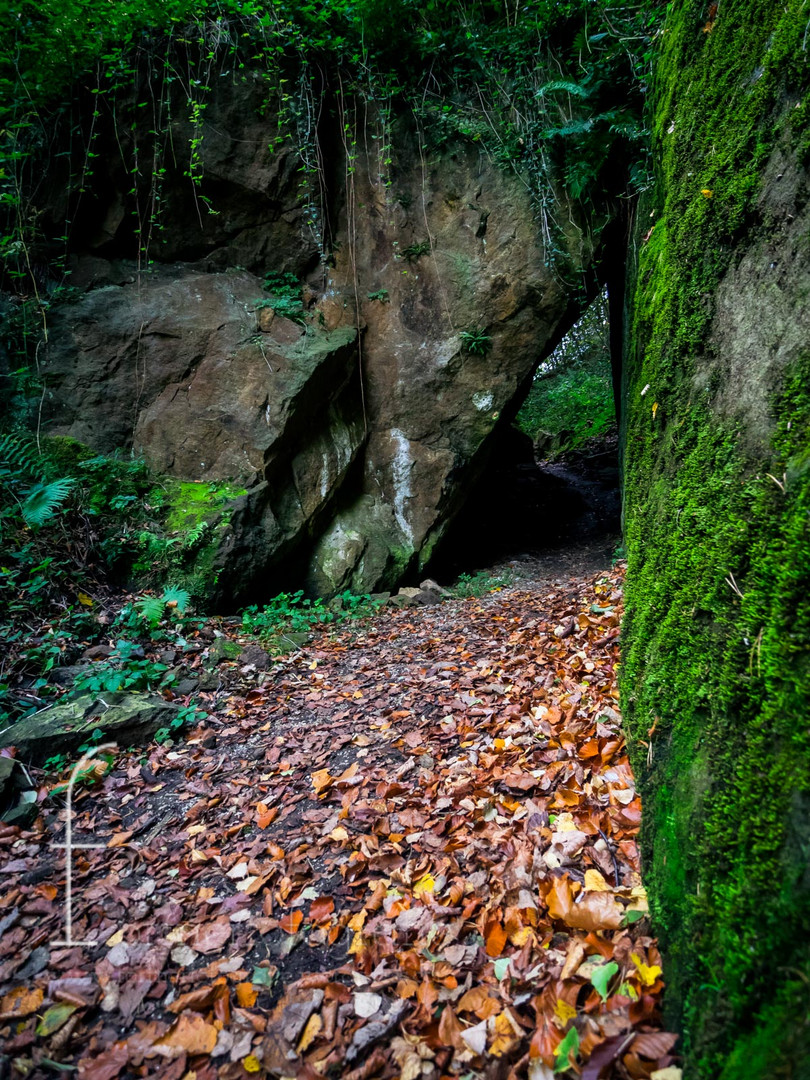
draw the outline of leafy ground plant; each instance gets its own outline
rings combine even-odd
[[[479,571],[474,574],[462,573],[450,591],[454,597],[461,599],[480,597],[492,592],[508,587],[513,584],[513,576],[510,572],[494,573],[487,571]]]
[[[262,607],[253,604],[242,611],[242,628],[244,632],[255,634],[276,653],[286,652],[306,641],[311,631],[320,626],[342,623],[348,620],[364,618],[378,610],[379,604],[366,594],[358,595],[347,590],[330,601],[306,598],[300,589],[294,593],[281,593]]]

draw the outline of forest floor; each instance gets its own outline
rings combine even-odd
[[[649,928],[636,839],[641,811],[621,732],[616,680],[623,569],[595,571],[592,552],[567,568],[526,565],[516,585],[479,598],[378,613],[368,621],[321,635],[261,675],[234,662],[219,665],[220,689],[207,695],[208,717],[180,741],[120,754],[99,784],[76,792],[74,841],[103,845],[74,852],[73,939],[86,944],[65,945],[65,798],[48,797],[32,830],[0,826],[0,1076],[52,1077],[77,1071],[81,1080],[155,1076],[188,1080],[259,1075],[300,1078],[435,1080],[446,1077],[548,1080],[554,1075],[670,1080],[680,1076],[671,1052],[677,1037],[661,1030],[662,970]]]

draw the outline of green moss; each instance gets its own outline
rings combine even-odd
[[[705,5],[689,1],[671,7],[657,77],[654,129],[661,164],[654,231],[641,250],[635,286],[631,348],[625,380],[625,512],[628,558],[628,613],[623,632],[622,694],[630,747],[645,799],[643,846],[648,885],[666,960],[669,1022],[683,1030],[689,1080],[759,1080],[810,1076],[806,1022],[810,923],[810,829],[810,738],[807,721],[810,692],[810,354],[794,359],[771,402],[776,422],[771,446],[753,457],[733,420],[713,412],[700,373],[712,372],[711,392],[723,383],[722,356],[713,370],[705,361],[716,287],[733,260],[769,228],[756,209],[764,164],[777,144],[801,156],[803,133],[793,119],[807,103],[803,42],[807,18],[798,0],[776,7],[757,0],[730,0],[707,33]]]
[[[213,517],[222,518],[222,512],[228,502],[246,493],[245,489],[226,483],[171,481],[166,486],[167,513],[166,526],[169,531],[175,533],[184,533],[196,529],[204,521],[210,523]]]

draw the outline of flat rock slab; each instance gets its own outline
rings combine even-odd
[[[159,728],[168,726],[177,714],[179,708],[154,695],[141,693],[105,694],[104,699],[85,697],[58,705],[23,719],[0,733],[0,748],[12,745],[17,747],[19,759],[29,762],[41,762],[55,754],[75,751],[88,740],[96,729],[102,729],[105,741],[115,741],[124,747],[150,739]]]

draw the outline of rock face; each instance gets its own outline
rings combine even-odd
[[[157,468],[182,479],[235,481],[249,492],[232,508],[217,557],[222,605],[277,585],[305,585],[320,594],[389,588],[425,564],[484,464],[496,431],[511,419],[536,363],[575,317],[577,305],[549,264],[526,189],[519,177],[492,164],[473,144],[448,144],[426,157],[405,121],[394,125],[391,173],[381,174],[377,156],[360,153],[348,178],[341,150],[326,158],[322,180],[333,225],[329,257],[305,192],[298,190],[294,152],[271,153],[253,116],[261,90],[249,82],[217,91],[207,109],[202,147],[203,191],[210,191],[218,214],[198,217],[194,191],[178,176],[165,181],[166,225],[155,248],[156,267],[144,272],[112,255],[126,248],[123,177],[110,165],[94,232],[87,224],[84,250],[75,253],[73,283],[86,293],[53,313],[45,370],[48,389],[45,412],[50,433],[71,435],[102,451],[131,446]],[[306,279],[304,326],[272,314],[261,275],[284,273]],[[571,206],[559,216],[570,223],[570,235],[561,239],[572,264],[587,268],[594,260]]]
[[[806,122],[793,119],[807,109],[806,24],[798,8],[765,9],[747,0],[731,0],[709,35],[696,34],[695,8],[674,3],[657,69],[660,85],[653,125],[661,177],[657,202],[640,208],[633,296],[634,317],[625,371],[625,517],[628,558],[627,611],[622,630],[622,708],[635,773],[642,791],[643,865],[666,970],[668,1023],[686,1033],[684,1075],[700,1080],[765,1080],[779,1075],[810,1076],[810,966],[806,930],[810,916],[810,827],[808,704],[810,697],[810,304],[810,177],[807,170]]]

